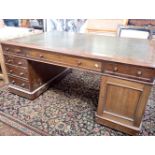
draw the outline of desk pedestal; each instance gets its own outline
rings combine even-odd
[[[36,98],[42,93],[48,89],[50,85],[55,84],[53,83],[57,82],[67,75],[67,74],[71,72],[71,69],[69,68],[57,66],[49,64],[48,64],[32,61],[22,59],[25,61],[26,61],[26,65],[22,68],[18,66],[13,66],[17,68],[13,70],[13,74],[9,74],[9,79],[10,83],[9,86],[9,90],[10,92],[15,94],[32,100]],[[27,74],[26,78],[16,76],[23,72],[23,76]],[[20,69],[22,72],[17,73]]]
[[[112,128],[115,129],[119,130],[126,133],[133,135],[137,134],[140,130],[141,124],[142,119],[146,105],[151,89],[151,85],[133,81],[111,77],[109,76],[103,76],[101,80],[100,89],[100,93],[98,107],[96,115],[96,121],[99,123]]]

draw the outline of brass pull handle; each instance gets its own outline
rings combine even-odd
[[[25,74],[22,72],[19,74],[22,76]]]
[[[137,71],[137,75],[140,76],[142,75],[142,71]]]
[[[21,83],[23,84],[20,86],[25,87],[25,83]]]
[[[16,81],[12,80],[12,84],[15,84],[15,82]]]
[[[44,56],[42,55],[40,55],[40,58],[44,58]]]
[[[78,61],[77,64],[80,65],[83,63],[80,61]]]
[[[8,71],[11,73],[14,71],[12,70]]]
[[[100,66],[97,64],[93,65],[97,68]]]
[[[22,65],[22,62],[18,62],[18,65]]]
[[[114,67],[113,71],[114,69],[114,72],[116,72],[118,71],[118,67]]]

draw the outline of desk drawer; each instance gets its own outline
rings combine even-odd
[[[15,65],[22,67],[27,67],[27,60],[26,60],[22,58],[16,57],[9,55],[4,55],[5,61],[5,63]]]
[[[101,72],[101,62],[96,61],[82,58],[80,58],[72,56],[67,56],[62,54],[58,54],[47,52],[31,50],[32,51],[27,51],[27,55],[29,58],[38,59],[42,61],[47,61],[58,64],[63,65],[71,66],[79,68],[87,69]]]
[[[2,45],[2,48],[4,53],[9,53],[7,54],[11,53],[9,54],[21,55],[25,55],[25,53],[23,49],[23,48],[16,46],[6,45]]]
[[[6,66],[8,74],[9,74],[21,77],[22,78],[28,79],[28,73],[27,69],[16,66],[14,66],[6,64]]]
[[[25,89],[29,89],[30,87],[29,88],[29,83],[27,81],[14,77],[9,75],[8,77],[9,79],[10,84],[20,87]]]
[[[132,76],[136,78],[142,78],[150,80],[154,80],[153,79],[155,76],[155,70],[150,68],[142,67],[137,67],[132,65],[128,65],[119,63],[105,62],[103,64],[103,72],[105,72],[117,75],[118,74],[122,74],[126,76]]]

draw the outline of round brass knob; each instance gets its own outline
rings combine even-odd
[[[80,61],[78,61],[77,64],[80,65],[83,63]]]
[[[40,55],[40,58],[44,58],[44,56],[42,55]]]
[[[15,84],[15,82],[16,81],[12,80],[12,84]]]
[[[21,83],[23,84],[20,86],[25,87],[25,83]]]
[[[22,76],[25,74],[22,72],[19,74]]]
[[[137,71],[137,75],[140,76],[142,75],[142,71]]]
[[[93,65],[97,68],[100,66],[97,64]]]
[[[14,71],[12,70],[8,71],[11,73]]]
[[[7,48],[5,48],[6,51],[10,51],[9,50],[8,46]]]
[[[21,51],[21,49],[17,49],[16,52],[20,53]]]
[[[118,71],[118,67],[115,66],[113,70],[115,71],[113,72],[117,72]]]
[[[18,65],[22,65],[22,62],[18,62]]]

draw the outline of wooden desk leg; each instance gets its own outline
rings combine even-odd
[[[27,71],[28,69],[29,78],[27,82],[29,86],[29,88],[30,89],[26,90],[22,88],[17,86],[9,85],[9,91],[15,94],[32,100],[36,98],[42,93],[48,89],[50,85],[55,83],[56,82],[57,82],[67,75],[67,74],[71,72],[71,70],[72,69],[68,68],[57,66],[52,65],[38,62],[32,61],[27,61],[27,66],[28,64]]]
[[[96,121],[101,124],[112,128],[126,133],[131,135],[135,135],[136,134],[140,131],[141,123],[142,119],[148,99],[151,89],[151,85],[138,82],[134,82],[129,80],[120,79],[108,76],[103,76],[101,80],[99,101],[96,116]]]

